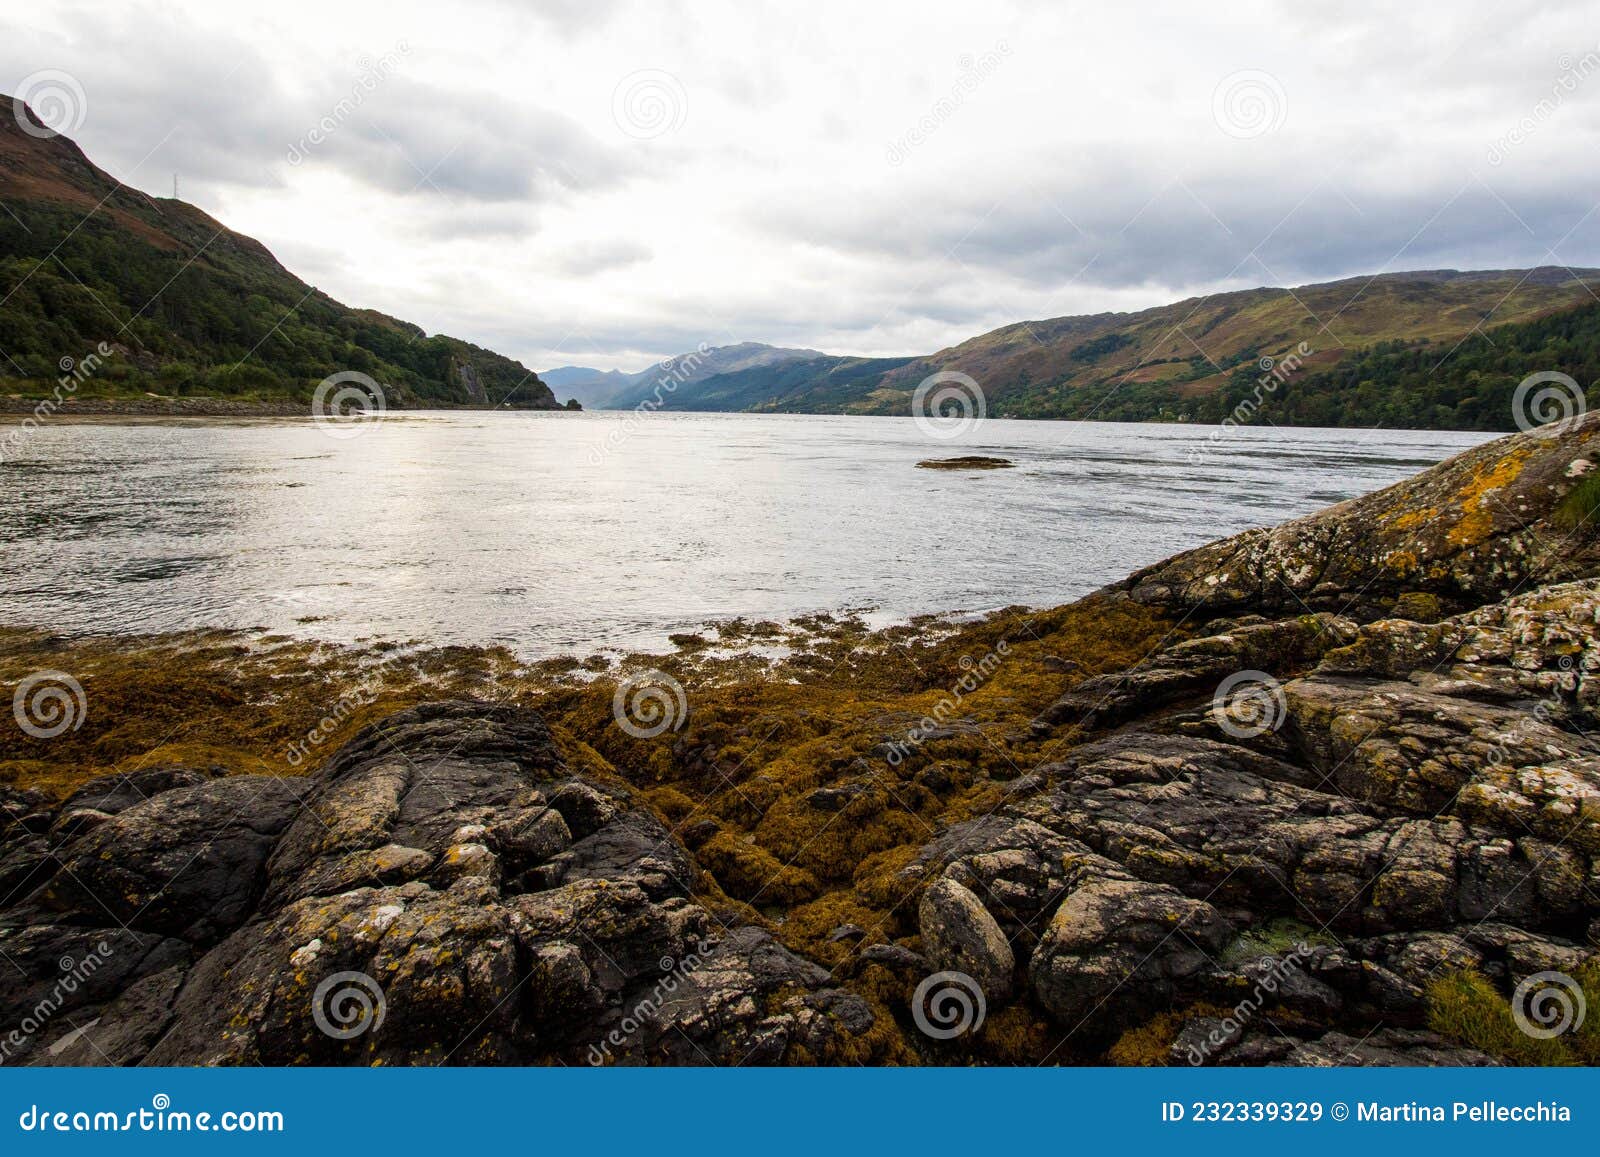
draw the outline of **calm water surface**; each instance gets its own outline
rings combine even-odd
[[[920,613],[1062,603],[1165,556],[1248,527],[1275,523],[1397,481],[1488,437],[1473,433],[1262,429],[1235,430],[1197,466],[1187,460],[1212,427],[989,421],[959,441],[937,441],[907,419],[687,414],[503,413],[395,414],[338,439],[307,420],[56,423],[30,434],[0,467],[0,622],[69,632],[151,632],[207,626],[260,627],[337,641],[371,638],[469,644],[506,643],[526,657],[666,647],[666,634],[732,616],[778,620],[817,610],[867,609],[878,622]],[[1001,455],[1018,463],[1015,470],[954,473],[914,469],[917,460],[961,454]]]

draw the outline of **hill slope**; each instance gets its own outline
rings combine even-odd
[[[255,240],[233,232],[190,204],[130,190],[96,167],[70,139],[23,132],[10,97],[0,95],[0,256],[0,393],[45,394],[59,376],[64,358],[82,360],[103,341],[118,351],[76,388],[79,395],[160,395],[308,400],[319,381],[340,371],[360,371],[382,384],[388,405],[503,403],[535,408],[558,408],[552,392],[526,366],[487,350],[372,311],[349,308],[299,280]]]
[[[918,382],[939,371],[962,371],[981,384],[990,415],[1034,418],[1219,421],[1255,386],[1261,360],[1307,350],[1279,397],[1297,396],[1296,406],[1276,406],[1271,420],[1292,424],[1361,425],[1406,423],[1510,430],[1509,396],[1519,378],[1536,370],[1568,369],[1542,344],[1548,319],[1575,313],[1564,325],[1582,338],[1596,328],[1582,311],[1595,305],[1600,271],[1547,268],[1529,270],[1404,272],[1289,289],[1263,288],[1213,295],[1135,313],[1091,315],[1015,323],[926,357],[883,359],[828,357],[714,377],[672,398],[670,408],[883,414],[906,414]],[[1388,385],[1364,390],[1348,388],[1336,368],[1359,364],[1368,369],[1402,349],[1430,372],[1407,376],[1391,363],[1377,377]],[[1515,356],[1484,359],[1503,342],[1500,333],[1514,334]]]

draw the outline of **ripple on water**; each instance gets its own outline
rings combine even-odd
[[[503,641],[530,659],[574,651],[666,649],[668,635],[739,615],[754,622],[867,604],[884,623],[916,614],[1065,602],[1165,556],[1242,529],[1282,521],[1394,482],[1488,437],[1446,432],[1236,429],[1212,443],[1210,427],[987,421],[960,442],[935,441],[903,419],[693,414],[436,414],[376,422],[351,439],[330,439],[309,422],[54,423],[29,435],[21,458],[4,464],[9,497],[0,507],[0,615],[6,623],[65,631],[137,632],[204,626],[257,627],[344,642],[363,636],[470,644]],[[961,454],[1011,458],[1019,469],[970,474],[914,470],[916,461]]]

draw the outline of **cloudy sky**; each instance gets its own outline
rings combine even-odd
[[[17,93],[31,76],[67,74],[82,94],[74,136],[97,162],[130,185],[169,196],[177,172],[183,197],[270,246],[289,268],[334,296],[488,345],[541,369],[567,363],[633,369],[700,344],[752,340],[862,354],[925,353],[1013,320],[1145,307],[1221,288],[1302,283],[1389,269],[1600,265],[1600,22],[1589,2],[1320,3],[844,3],[408,0],[218,4],[211,0],[78,2],[10,6],[0,20],[0,90]]]

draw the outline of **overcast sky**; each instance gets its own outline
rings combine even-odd
[[[1217,289],[1302,283],[1389,269],[1600,265],[1600,12],[1592,2],[1296,3],[770,3],[453,0],[121,3],[9,4],[0,19],[0,89],[14,93],[47,69],[67,73],[83,94],[70,132],[95,161],[132,186],[169,196],[176,171],[184,198],[268,245],[290,269],[335,297],[479,342],[543,369],[566,363],[633,369],[697,345],[752,340],[860,354],[926,353],[1013,320],[1145,307]]]

